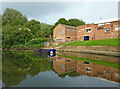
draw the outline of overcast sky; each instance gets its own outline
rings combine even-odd
[[[73,2],[75,3],[71,2],[3,2],[2,5],[2,11],[4,12],[6,8],[12,8],[17,10],[21,12],[25,15],[27,16],[28,20],[35,19],[41,22],[46,23],[53,25],[54,23],[58,21],[59,18],[64,18],[68,20],[68,19],[73,18],[81,19],[87,23],[93,23],[99,21],[101,19],[106,19],[111,18],[118,17],[118,3],[116,2]]]

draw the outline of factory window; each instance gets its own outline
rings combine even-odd
[[[63,28],[63,36],[65,34],[65,30]]]
[[[91,32],[91,28],[86,28],[85,32],[86,30],[86,33],[90,33]]]
[[[110,32],[110,28],[107,28],[106,26],[105,30],[106,34],[108,32]]]
[[[70,39],[70,37],[67,37],[67,39]]]

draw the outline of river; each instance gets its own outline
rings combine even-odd
[[[2,82],[3,80],[2,86],[5,87],[118,87],[118,85],[120,82],[118,78],[120,77],[118,74],[119,74],[119,70],[120,66],[118,64],[118,57],[110,56],[98,55],[81,53],[65,52],[56,52],[56,54],[54,57],[50,57],[49,55],[45,53],[41,53],[32,51],[25,51],[21,52],[15,51],[3,51],[2,58],[2,65],[3,63],[2,70]]]

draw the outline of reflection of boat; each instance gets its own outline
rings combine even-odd
[[[34,51],[42,53],[48,53],[48,49],[34,49]]]

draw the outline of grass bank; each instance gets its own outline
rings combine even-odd
[[[108,39],[96,40],[82,41],[75,41],[64,45],[67,46],[120,46],[119,42],[120,40],[120,38],[115,38],[117,39]]]

